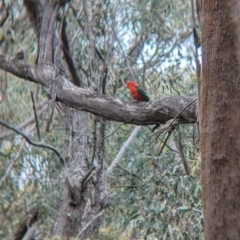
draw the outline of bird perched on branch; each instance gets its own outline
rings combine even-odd
[[[128,87],[133,98],[138,101],[150,101],[150,99],[143,89],[139,87],[136,83],[137,82],[132,81],[128,81],[127,83],[127,87]]]

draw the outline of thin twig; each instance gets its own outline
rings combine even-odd
[[[145,182],[136,174],[131,172],[126,169],[122,168],[118,163],[117,167],[126,172],[132,175],[137,178],[143,183]]]
[[[121,124],[112,132],[108,135],[106,136],[102,139],[96,140],[96,142],[100,142],[108,138],[113,135],[113,134],[119,130],[119,128],[123,126],[124,125],[126,124],[124,123]],[[89,142],[92,143],[94,142]]]
[[[104,208],[102,211],[101,211],[88,222],[81,230],[80,229],[77,235],[78,239],[86,229],[98,218],[104,214],[105,210]]]
[[[141,188],[145,186],[147,184],[143,184],[141,185],[118,185],[114,187],[116,188],[121,187],[134,188]]]
[[[169,127],[165,133],[167,132],[168,134],[165,140],[163,142],[163,139],[161,140],[163,143],[163,144],[158,154],[159,157],[162,152],[169,138],[175,129],[175,125],[172,125],[170,129]],[[164,134],[163,138],[164,138],[165,134]]]
[[[35,116],[34,118],[34,114],[32,115],[27,119],[23,122],[17,125],[16,128],[20,130],[21,129],[34,122]],[[48,108],[48,102],[49,101],[45,102],[37,112],[38,116],[42,115]],[[0,140],[5,138],[11,134],[12,132],[13,131],[10,130],[6,131],[0,134]]]
[[[185,112],[185,108],[186,109],[195,102],[198,100],[196,99],[193,100],[182,109],[175,117],[170,124],[169,126],[170,128],[171,124],[173,124],[174,121],[181,115],[184,110]]]
[[[24,137],[28,143],[34,146],[39,147],[45,148],[50,150],[54,152],[58,157],[59,158],[61,163],[62,163],[63,166],[64,164],[64,159],[57,149],[54,147],[48,144],[47,144],[40,142],[35,142],[31,140],[28,136],[14,127],[1,120],[0,119],[0,124],[6,127],[7,128],[12,130]]]
[[[186,107],[187,108],[192,104],[198,100],[196,99],[193,100],[182,109],[174,118],[169,125],[167,131],[168,133],[168,131],[176,119],[180,116],[183,111],[185,111]],[[152,135],[159,133],[157,132]]]
[[[83,145],[94,143],[101,142],[113,135],[113,134],[119,130],[119,128],[126,124],[127,123],[123,123],[121,124],[112,132],[108,135],[103,138],[101,138],[97,140],[98,139],[94,137],[94,140],[93,141],[89,141],[86,143],[78,144],[80,145],[78,146]]]
[[[174,122],[180,115],[184,110],[197,100],[198,99],[195,99],[192,101],[183,108],[175,117],[169,125],[167,129],[164,134],[163,138],[163,140],[167,132],[168,134],[168,135],[164,142],[164,143],[158,155],[158,156],[160,155],[170,136],[173,131],[174,131],[175,127],[174,128],[173,130],[172,127],[172,126]]]
[[[50,126],[53,120],[54,111],[55,107],[56,97],[56,93],[53,94],[52,92],[52,97],[50,98],[52,98],[50,103],[51,107],[51,114],[48,120],[47,119],[46,128],[46,132],[49,132],[50,130]],[[54,90],[54,87],[53,88]]]
[[[0,187],[3,183],[8,177],[13,167],[19,158],[21,153],[22,152],[25,141],[25,138],[20,145],[20,146],[17,153],[12,161],[6,170],[4,175],[0,180]],[[28,126],[26,130],[26,134],[29,134],[35,127],[35,123],[30,126]]]
[[[40,132],[39,124],[37,112],[35,104],[34,95],[33,97],[33,92],[31,92],[31,97],[33,105],[33,108],[35,120],[37,129],[37,134],[40,141],[41,141],[41,137]]]
[[[121,51],[122,51],[123,56],[126,61],[128,69],[130,72],[132,78],[135,79],[136,79],[136,75],[133,70],[130,66],[129,60],[127,55],[126,57],[126,55],[124,49],[121,42],[118,37],[115,31],[115,26],[111,25],[110,26],[111,28],[114,36],[115,38],[116,39]]]

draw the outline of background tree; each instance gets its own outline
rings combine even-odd
[[[202,179],[205,232],[206,239],[238,239],[240,236],[240,229],[237,223],[240,216],[239,205],[239,164],[239,122],[240,118],[239,107],[239,69],[238,60],[236,56],[237,52],[234,43],[234,29],[232,25],[228,7],[228,1],[219,1],[216,5],[211,1],[204,1],[203,8],[204,19],[202,27],[203,37],[203,57],[204,61],[203,68],[203,76],[201,102],[201,142],[202,164]],[[217,18],[219,21],[212,21]]]

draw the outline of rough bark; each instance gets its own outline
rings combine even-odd
[[[54,232],[54,235],[69,237],[67,236],[77,236],[80,231],[100,212],[105,208],[108,202],[108,191],[104,180],[102,151],[98,151],[99,145],[96,146],[96,152],[94,155],[90,144],[86,144],[87,139],[92,139],[92,138],[87,127],[89,120],[87,114],[83,112],[81,113],[68,107],[63,107],[64,116],[63,117],[66,127],[65,156],[65,162],[66,162],[64,170],[65,176],[63,183],[63,188],[60,207]],[[82,234],[77,237],[84,239],[90,236],[98,224],[98,219],[95,220]]]
[[[233,28],[230,24],[230,17],[227,6],[228,0],[211,1],[213,0],[204,0],[203,5],[202,42],[203,50],[203,77],[201,97],[201,117],[200,121],[201,127],[201,146],[202,168],[202,180],[204,215],[205,240],[215,240],[240,239],[240,162],[239,158],[240,154],[240,113],[239,108],[240,104],[239,97],[239,92],[240,88],[239,79],[238,62],[236,56],[236,50],[234,46]]]
[[[61,110],[61,115],[66,127],[66,137],[64,153],[64,167],[63,165],[64,176],[62,186],[61,204],[58,211],[58,215],[54,229],[53,234],[62,238],[77,237],[84,239],[88,238],[93,232],[99,222],[99,215],[106,207],[108,203],[108,192],[102,166],[103,166],[103,154],[102,143],[92,145],[87,142],[92,142],[92,131],[88,124],[89,118],[87,114],[69,107],[70,103],[64,101],[61,96],[67,90],[69,96],[74,93],[74,89],[78,89],[73,83],[77,83],[80,81],[75,81],[77,76],[73,74],[73,66],[68,66],[74,63],[65,57],[62,48],[66,45],[67,39],[64,33],[64,26],[57,28],[57,19],[63,18],[60,13],[59,8],[64,5],[66,1],[54,0],[47,1],[41,0],[35,1],[29,0],[25,0],[24,3],[30,15],[30,19],[36,31],[38,38],[38,56],[35,64],[31,66],[26,63],[22,60],[16,57],[9,61],[5,61],[1,57],[1,65],[5,65],[6,69],[18,76],[41,84],[49,89],[49,97],[63,103]],[[35,15],[35,9],[44,11]],[[102,137],[95,132],[94,133],[98,139]],[[60,22],[64,24],[64,18]],[[76,98],[74,102],[80,101]]]

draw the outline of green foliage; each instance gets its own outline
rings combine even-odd
[[[61,181],[62,171],[58,158],[51,152],[42,148],[37,148],[30,145],[20,136],[8,131],[6,128],[0,127],[0,133],[5,135],[0,141],[0,218],[3,223],[0,227],[0,238],[13,239],[13,234],[24,215],[35,205],[39,210],[39,218],[45,220],[40,228],[42,233],[46,236],[50,234],[51,228],[48,226],[53,226],[54,222],[54,218],[59,201],[60,193],[60,187],[59,182]],[[45,92],[43,88],[32,83],[22,81],[10,74],[0,71],[0,106],[2,111],[0,111],[0,118],[12,125],[15,126],[23,122],[33,114],[33,106],[31,98],[31,92],[33,92],[37,109],[41,109],[43,103],[47,100]],[[30,62],[34,62],[36,55],[36,39],[32,29],[27,19],[22,19],[21,14],[24,14],[24,8],[19,4],[16,3],[8,5],[11,16],[7,21],[2,30],[4,33],[4,41],[0,47],[10,55],[14,55],[20,49],[24,51],[25,59]],[[55,116],[49,132],[45,131],[46,123],[51,113],[50,106],[39,118],[41,137],[43,141],[56,146],[61,152],[65,133],[63,129],[59,129],[62,125],[59,117],[55,110]],[[22,129],[33,141],[39,141],[36,132],[36,127],[33,120]]]
[[[170,238],[177,239],[201,239],[203,230],[203,218],[200,199],[201,195],[201,187],[199,181],[200,164],[198,163],[199,157],[190,140],[184,140],[185,147],[184,152],[192,152],[188,159],[191,159],[190,165],[191,171],[195,178],[193,181],[188,180],[178,155],[166,147],[166,150],[159,157],[157,154],[162,145],[158,142],[149,144],[155,137],[150,138],[151,133],[146,127],[142,129],[137,138],[131,146],[126,152],[124,158],[114,172],[111,182],[111,186],[114,192],[114,201],[104,219],[104,224],[107,226],[114,221],[115,229],[122,233],[126,228],[130,226],[131,236],[137,239],[144,237],[148,239],[166,239]],[[116,134],[126,135],[130,130],[126,127],[122,127],[113,137],[122,138]],[[175,135],[168,141],[172,149],[174,147]],[[183,127],[185,134],[192,131],[192,127]],[[112,139],[109,139],[109,142],[116,142]],[[117,154],[112,151],[113,157]],[[106,149],[109,154],[111,150]]]

